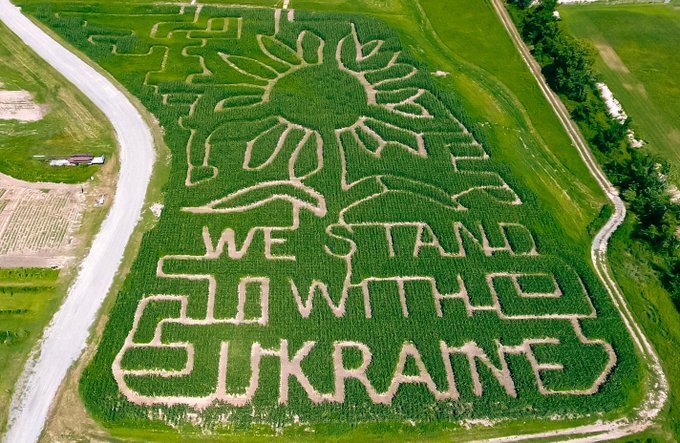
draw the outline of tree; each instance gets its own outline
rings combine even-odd
[[[544,74],[551,85],[557,92],[564,93],[569,98],[576,101],[583,101],[586,97],[587,88],[593,81],[592,68],[595,58],[595,51],[590,44],[572,37],[559,31],[547,46],[548,54],[552,60],[552,63],[544,67]]]
[[[533,0],[509,0],[509,3],[514,5],[521,9],[525,9],[529,7],[531,5],[532,1]]]
[[[554,37],[558,31],[557,23],[553,14],[558,0],[545,0],[525,16],[522,27],[523,37],[530,44],[534,45],[540,41],[545,39]]]

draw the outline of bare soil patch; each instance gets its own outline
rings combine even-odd
[[[630,74],[630,72],[623,61],[618,55],[614,49],[610,46],[605,44],[595,44],[596,47],[606,65],[613,70],[621,73]]]
[[[0,174],[0,267],[61,267],[73,257],[76,244],[76,234],[80,225],[86,201],[85,188],[80,185],[73,185],[42,183],[28,183]]]
[[[41,120],[45,113],[45,109],[34,102],[31,94],[26,91],[0,91],[0,120],[17,120],[23,122],[32,122]]]

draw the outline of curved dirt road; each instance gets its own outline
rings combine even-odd
[[[557,95],[550,89],[542,75],[540,67],[521,38],[501,0],[492,0],[492,4],[499,18],[557,116],[590,172],[614,207],[614,213],[594,238],[591,248],[591,258],[597,274],[621,315],[623,321],[641,355],[649,366],[651,375],[647,393],[642,403],[633,412],[631,416],[615,421],[541,433],[512,436],[491,440],[497,442],[505,442],[538,439],[581,441],[601,441],[621,438],[641,432],[651,425],[663,407],[668,395],[668,383],[657,355],[633,317],[622,294],[609,271],[606,255],[609,239],[625,219],[626,209],[616,189],[601,170],[582,135],[571,119],[567,110]]]
[[[150,132],[142,118],[122,93],[93,69],[62,47],[26,18],[7,0],[0,0],[0,19],[30,47],[85,93],[108,116],[116,130],[121,149],[121,171],[114,203],[63,305],[46,331],[37,359],[27,366],[21,387],[13,399],[9,430],[4,439],[8,442],[32,442],[38,440],[52,400],[69,367],[84,349],[90,327],[115,275],[126,245],[140,214],[154,158],[153,143]],[[500,0],[493,0],[494,8],[587,166],[615,208],[614,214],[593,240],[591,255],[595,269],[620,313],[624,322],[640,352],[649,364],[655,379],[645,400],[631,419],[536,434],[519,435],[501,438],[495,441],[515,441],[540,438],[553,440],[566,439],[595,441],[622,437],[642,431],[650,425],[664,404],[669,388],[655,352],[634,320],[606,265],[606,251],[609,238],[625,218],[625,207],[614,188],[597,165],[587,145],[559,99],[547,86],[538,66],[519,36]]]
[[[120,148],[120,173],[112,206],[79,270],[64,302],[45,331],[36,356],[26,364],[11,405],[8,430],[3,441],[14,443],[35,442],[40,436],[53,399],[68,369],[81,354],[99,309],[110,288],[123,256],[125,248],[140,217],[155,157],[153,140],[150,130],[139,113],[122,92],[86,63],[63,47],[28,19],[7,0],[0,0],[0,20],[28,46],[78,88],[103,112],[113,125]]]

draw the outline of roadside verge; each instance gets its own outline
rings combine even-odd
[[[79,89],[106,115],[114,128],[119,145],[120,169],[117,188],[110,211],[83,262],[63,304],[44,333],[39,349],[26,366],[11,405],[8,431],[4,438],[8,442],[37,442],[43,428],[52,401],[69,368],[85,348],[91,327],[115,277],[129,240],[141,215],[155,157],[153,137],[148,126],[138,111],[121,91],[93,68],[66,49],[27,18],[7,0],[0,0],[0,20],[30,48]]]
[[[630,417],[625,417],[615,421],[599,423],[554,431],[505,437],[490,440],[496,442],[506,442],[533,439],[568,439],[572,441],[601,441],[621,438],[642,432],[650,426],[663,408],[668,396],[668,383],[656,353],[643,332],[636,322],[618,286],[610,273],[607,261],[607,249],[609,240],[618,227],[623,223],[626,215],[626,208],[617,191],[600,168],[581,133],[571,119],[567,110],[559,98],[550,88],[542,75],[540,67],[521,38],[501,0],[492,0],[492,5],[500,20],[571,140],[588,169],[614,208],[614,212],[610,218],[595,236],[591,248],[591,259],[596,272],[616,307],[638,351],[649,367],[650,374],[645,399],[633,412]]]

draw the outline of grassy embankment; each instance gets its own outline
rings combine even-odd
[[[35,102],[47,108],[47,113],[42,120],[35,122],[0,121],[0,172],[22,180],[33,181],[76,183],[83,182],[97,172],[98,167],[79,167],[57,168],[48,166],[48,158],[62,158],[79,153],[90,153],[94,155],[105,155],[110,159],[115,151],[115,141],[106,121],[95,110],[94,106],[77,93],[74,87],[62,80],[51,67],[42,62],[40,58],[22,44],[19,39],[0,23],[0,90],[25,90],[33,94]],[[45,155],[46,159],[35,159],[34,155]]]
[[[676,76],[680,70],[680,58],[676,56],[680,49],[680,6],[676,3],[669,5],[594,5],[586,7],[561,7],[560,11],[565,28],[576,37],[588,40],[597,48],[599,56],[596,61],[595,69],[617,98],[633,121],[633,126],[648,143],[648,148],[671,162],[676,169],[680,169],[680,88]]]
[[[680,88],[677,83],[677,74],[680,70],[680,59],[674,55],[680,51],[680,10],[676,2],[669,5],[597,5],[559,8],[564,25],[575,37],[586,39],[595,45],[599,53],[595,66],[596,72],[609,86],[633,121],[633,127],[648,144],[643,149],[651,150],[672,163],[675,172],[671,179],[677,183],[680,163]],[[610,259],[613,271],[639,321],[662,359],[672,389],[668,407],[659,421],[659,427],[643,435],[664,441],[680,435],[680,379],[673,374],[680,374],[680,358],[676,350],[680,347],[680,316],[649,265],[651,256],[646,248],[633,244],[630,238],[633,228],[629,221],[613,238],[610,248]]]
[[[590,240],[585,233],[604,200],[576,154],[534,82],[495,18],[488,4],[482,3],[474,7],[461,1],[446,5],[446,15],[437,9],[443,5],[423,3],[439,37],[432,34],[422,35],[420,22],[412,20],[414,10],[396,2],[380,2],[371,7],[355,2],[316,3],[301,1],[292,6],[299,8],[338,10],[345,12],[363,12],[379,16],[399,31],[407,46],[431,66],[454,74],[441,82],[458,93],[466,111],[477,124],[475,130],[484,133],[491,144],[497,147],[493,152],[494,157],[510,166],[517,179],[539,197],[539,206],[552,213],[569,215],[557,218],[557,229],[566,238],[576,243],[583,252],[583,259],[587,260],[587,250]],[[454,17],[456,22],[449,25],[435,20],[446,16]],[[451,14],[451,8],[456,8],[456,14]],[[443,47],[439,38],[446,43]]]

